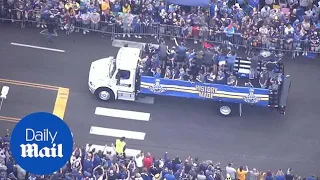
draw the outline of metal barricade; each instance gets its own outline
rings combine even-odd
[[[125,24],[114,23],[102,21],[98,23],[87,22],[78,17],[66,20],[58,15],[56,18],[56,23],[61,30],[65,30],[67,34],[74,32],[81,32],[85,33],[90,31],[102,33],[102,36],[110,35],[112,39],[123,37],[129,37],[133,36],[137,38],[148,37],[154,37],[157,41],[161,38],[171,38],[169,39],[177,38],[185,40],[191,40],[195,43],[204,42],[214,45],[221,44],[227,42],[232,44],[237,48],[244,47],[248,53],[253,49],[269,49],[288,53],[292,53],[292,57],[309,52],[315,53],[319,53],[320,45],[316,46],[312,46],[310,41],[306,40],[294,41],[293,40],[289,42],[284,39],[277,39],[270,37],[265,37],[257,36],[259,37],[250,36],[238,33],[231,34],[227,34],[221,31],[214,31],[210,28],[206,26],[199,27],[185,26],[180,26],[161,24],[156,23],[150,24],[139,23]],[[43,17],[39,11],[32,11],[26,12],[15,9],[10,10],[1,8],[0,11],[0,22],[18,22],[21,28],[32,26],[41,27],[45,28],[45,22],[47,17]]]
[[[79,32],[80,30],[85,33],[86,32],[98,32],[103,34],[101,35],[112,35],[114,34],[114,30],[115,24],[110,22],[101,21],[97,23],[88,22],[81,20],[83,19],[77,18],[76,18],[74,22],[74,26],[76,30],[76,32]]]
[[[141,38],[145,36],[151,36],[157,38],[158,38],[159,34],[159,25],[161,24],[144,24],[142,23],[132,24],[130,27],[129,24],[120,24],[116,23],[115,26],[115,37],[120,37],[120,36],[124,37],[128,36],[127,37],[135,36],[137,38]]]

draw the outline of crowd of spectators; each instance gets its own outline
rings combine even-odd
[[[250,0],[246,1],[242,0],[214,0],[206,7],[189,7],[170,4],[166,4],[164,0],[55,0],[1,0],[0,17],[5,18],[36,21],[38,26],[46,24],[40,24],[51,17],[56,19],[57,23],[62,24],[64,29],[80,31],[81,28],[84,34],[94,30],[113,33],[117,35],[140,38],[145,35],[164,36],[187,38],[193,38],[196,44],[199,40],[217,41],[228,40],[235,44],[247,46],[253,46],[291,50],[299,48],[303,51],[319,51],[319,47],[320,43],[319,39],[320,22],[319,18],[320,8],[320,3],[315,0],[264,0]],[[114,28],[112,29],[109,24],[114,24]]]
[[[41,176],[30,174],[13,161],[15,160],[10,156],[9,143],[9,136],[1,137],[0,156],[0,180],[56,180],[60,179],[67,180],[114,180],[118,179],[147,180],[173,180],[177,179],[186,180],[259,180],[302,180],[302,178],[295,175],[292,169],[284,170],[279,169],[276,173],[259,171],[255,168],[249,169],[245,166],[234,167],[233,163],[228,163],[225,167],[221,167],[221,163],[215,163],[210,160],[202,160],[190,157],[183,159],[178,156],[170,158],[168,153],[166,152],[163,157],[156,157],[149,153],[142,152],[134,157],[119,158],[114,151],[108,151],[107,148],[98,151],[90,146],[79,148],[75,147],[69,162],[57,172],[52,175],[45,176]],[[310,175],[306,180],[319,180],[314,175]]]
[[[25,20],[34,20],[37,26],[44,28],[48,19],[55,19],[56,23],[69,32],[82,30],[83,34],[96,30],[106,32],[110,30],[109,24],[114,24],[114,34],[126,37],[134,36],[140,38],[146,35],[178,37],[183,39],[192,38],[196,44],[199,40],[218,41],[228,40],[235,44],[242,45],[291,50],[299,48],[303,51],[319,51],[320,39],[320,2],[307,0],[281,0],[277,2],[270,0],[261,1],[253,0],[213,0],[208,7],[192,8],[168,4],[161,0],[98,0],[94,1],[82,0],[0,0],[0,18],[6,18],[16,20],[22,20],[22,28],[30,24]],[[202,161],[196,158],[189,157],[183,161],[178,157],[169,160],[167,152],[162,158],[153,157],[150,153],[142,153],[128,159],[120,159],[112,152],[104,152],[95,150],[91,148],[76,148],[69,163],[57,173],[49,177],[39,176],[29,174],[18,165],[14,161],[10,154],[8,143],[9,137],[1,138],[0,155],[0,179],[86,179],[135,179],[139,180],[156,179],[164,179],[171,180],[175,179],[224,180],[249,180],[290,180],[302,178],[294,176],[292,169],[284,170],[279,169],[276,173],[269,172],[260,172],[254,168],[250,170],[245,167],[234,168],[230,162],[222,172],[220,165],[209,161]],[[163,76],[164,78],[197,81],[202,82],[221,80],[219,76],[227,75],[234,86],[237,80],[233,73],[234,63],[236,56],[234,51],[225,52],[208,50],[196,52],[187,49],[181,44],[171,51],[154,55],[149,55],[143,60],[145,71],[153,76]],[[224,54],[228,57],[226,70],[219,68],[220,54]],[[311,175],[307,180],[316,180],[315,176]],[[253,73],[254,78],[257,73]]]

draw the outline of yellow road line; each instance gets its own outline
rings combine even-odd
[[[69,94],[69,89],[67,88],[59,88],[57,93],[57,97],[55,102],[54,111],[53,109],[53,114],[61,118],[62,119],[64,118],[65,110],[66,110],[67,102]]]
[[[0,121],[4,121],[16,123],[20,121],[20,119],[19,118],[15,118],[11,117],[0,116]]]
[[[48,85],[35,83],[20,81],[5,79],[1,79],[0,77],[0,83],[11,84],[23,86],[38,88],[42,89],[53,90],[58,90],[59,88],[60,87]]]

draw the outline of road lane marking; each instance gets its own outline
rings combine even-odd
[[[97,115],[104,116],[114,117],[118,118],[134,120],[143,121],[149,121],[150,119],[150,113],[139,112],[135,111],[121,110],[117,109],[113,109],[107,108],[97,107],[95,111],[96,116]]]
[[[35,83],[20,81],[13,80],[7,79],[1,79],[0,77],[0,83],[8,84],[12,84],[17,85],[30,87],[43,89],[52,90],[56,90],[56,92],[59,88],[60,87],[48,85]]]
[[[59,88],[58,90],[56,99],[54,107],[53,114],[61,118],[62,120],[64,117],[64,115],[66,110],[67,102],[69,94],[69,89],[67,88]]]
[[[86,150],[91,151],[94,149],[95,149],[95,152],[101,151],[105,153],[108,152],[114,152],[115,154],[115,150],[114,147],[110,146],[106,146],[93,144],[89,147],[89,144],[86,144]],[[131,157],[135,157],[142,152],[140,151],[142,150],[131,149],[127,149],[125,150],[126,156]]]
[[[145,138],[146,133],[133,131],[122,130],[118,129],[104,128],[95,126],[91,126],[90,130],[90,134],[96,135],[107,136],[120,138],[122,137],[126,137],[127,139],[144,140]]]
[[[11,42],[11,45],[23,47],[38,49],[50,51],[64,53],[66,52],[63,50],[50,48],[38,46],[31,45],[25,44],[15,43]]]
[[[11,117],[0,116],[0,121],[4,121],[16,123],[20,121],[20,119],[19,118],[15,118]]]

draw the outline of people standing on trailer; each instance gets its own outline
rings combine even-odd
[[[227,63],[228,73],[233,73],[234,71],[234,66],[236,59],[236,52],[234,51],[230,51],[232,52],[228,54],[227,57]]]
[[[259,54],[258,52],[254,52],[253,56],[250,60],[250,68],[249,79],[253,79],[257,78],[258,73],[259,59]]]
[[[168,51],[168,47],[165,43],[164,39],[161,39],[161,41],[159,45],[158,51],[159,53],[159,57],[161,64],[162,68],[164,69],[166,67],[167,59]]]

